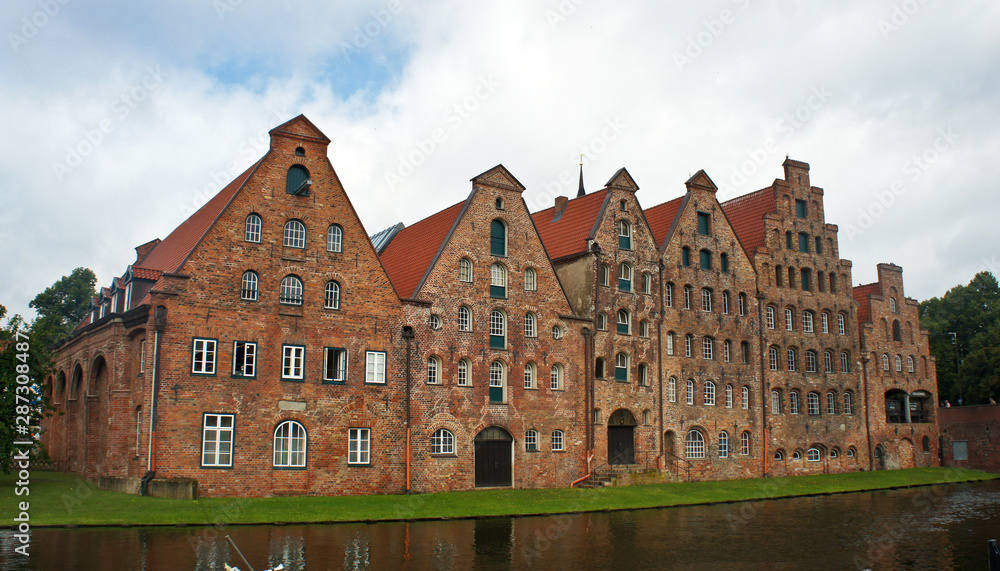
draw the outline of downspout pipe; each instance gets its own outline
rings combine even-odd
[[[406,344],[405,367],[405,380],[406,384],[405,401],[405,412],[406,416],[405,435],[406,440],[405,445],[405,463],[406,493],[411,494],[411,361],[412,343],[415,336],[414,329],[410,326],[405,326],[402,331],[402,336]]]
[[[662,334],[662,327],[664,319],[664,308],[663,289],[665,264],[661,258],[658,265],[659,271],[659,284],[658,307],[659,307],[657,323],[657,346],[658,386],[658,394],[659,432],[657,438],[659,445],[658,467],[662,470],[665,466],[664,443],[663,439],[664,433],[663,385]]]
[[[761,416],[762,451],[761,468],[761,476],[765,478],[767,474],[768,450],[769,437],[767,424],[768,388],[765,378],[765,356],[766,352],[764,331],[765,327],[764,314],[764,305],[765,297],[763,293],[758,290],[756,294],[756,298],[758,302],[758,322],[759,356],[761,394],[760,398]]]
[[[148,452],[147,463],[147,473],[143,476],[140,488],[140,496],[144,493],[147,484],[154,476],[156,467],[155,454],[156,448],[157,410],[157,400],[159,384],[162,343],[162,335],[165,329],[167,321],[167,308],[163,306],[156,306],[154,313],[154,361],[152,374]]]
[[[864,406],[865,410],[865,422],[866,438],[868,449],[869,471],[873,471],[874,466],[872,440],[870,426],[870,409],[868,383],[867,366],[870,360],[867,356],[862,356],[861,361],[862,365],[863,381]]]

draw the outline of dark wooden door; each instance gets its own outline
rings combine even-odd
[[[475,487],[508,487],[512,485],[512,438],[506,431],[494,427],[486,429],[477,436],[474,443],[475,461]]]
[[[631,464],[635,463],[634,435],[634,426],[612,426],[608,428],[608,456],[610,464]]]

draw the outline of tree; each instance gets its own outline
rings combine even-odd
[[[93,271],[86,268],[76,268],[69,276],[65,276],[34,298],[28,305],[37,310],[38,316],[31,325],[33,346],[47,354],[53,345],[70,334],[76,326],[85,316],[96,293],[95,286],[97,280]]]
[[[4,421],[0,426],[0,470],[7,473],[16,468],[15,459],[21,450],[30,449],[31,458],[43,457],[45,452],[36,446],[15,445],[15,442],[34,442],[42,416],[51,413],[51,407],[43,390],[41,380],[47,372],[47,361],[43,359],[43,354],[35,348],[21,316],[14,314],[0,330],[0,416]],[[6,315],[6,308],[0,305],[0,320]]]

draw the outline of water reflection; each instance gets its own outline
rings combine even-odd
[[[284,565],[286,570],[365,569],[474,569],[478,570],[651,568],[660,569],[792,569],[813,568],[858,569],[963,569],[984,567],[986,540],[1000,536],[1000,482],[710,506],[555,516],[405,523],[292,526],[245,526],[194,528],[107,528],[66,530],[40,529],[33,532],[31,561],[12,555],[12,531],[0,532],[3,551],[2,570],[42,569],[145,570],[222,570],[226,562],[247,569],[224,536],[229,534],[255,569]]]

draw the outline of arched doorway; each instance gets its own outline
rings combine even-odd
[[[875,447],[874,454],[875,466],[874,466],[876,470],[882,470],[886,469],[885,456],[885,448],[880,444]]]
[[[634,416],[627,409],[619,409],[613,413],[609,419],[608,426],[608,463],[612,465],[631,464],[635,463],[635,453],[634,434],[636,423]]]
[[[503,427],[487,427],[474,438],[475,466],[475,487],[508,487],[512,485],[512,454],[513,438]]]
[[[900,440],[898,449],[899,451],[899,468],[902,469],[916,467],[914,453],[914,446],[911,440],[904,438]]]

